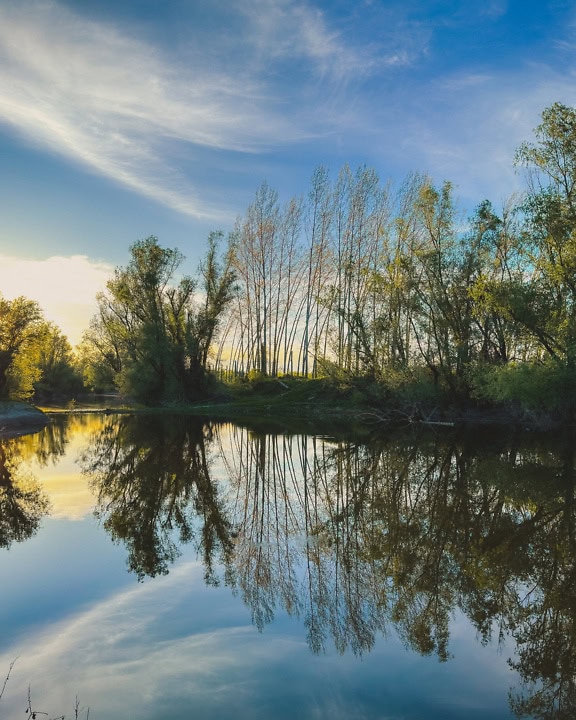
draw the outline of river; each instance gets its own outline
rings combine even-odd
[[[383,429],[348,437],[283,432],[269,433],[230,423],[205,422],[195,418],[93,414],[58,416],[41,433],[0,441],[0,676],[8,677],[0,701],[0,718],[25,717],[25,709],[61,716],[104,720],[190,717],[199,719],[322,718],[398,720],[544,718],[558,720],[576,717],[576,481],[573,444],[503,433],[401,432]]]

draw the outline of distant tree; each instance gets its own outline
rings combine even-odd
[[[46,323],[42,339],[38,342],[36,364],[41,374],[39,379],[34,384],[34,393],[36,397],[48,397],[61,396],[70,397],[82,391],[83,387],[83,381],[81,371],[77,368],[72,349],[68,340],[54,323]]]
[[[76,349],[76,367],[81,375],[84,387],[91,392],[100,393],[114,392],[116,388],[115,377],[120,367],[120,358],[112,352],[112,358],[117,357],[119,366],[115,367],[110,361],[110,355],[105,351],[106,342],[104,338],[99,337],[98,324],[99,316],[91,320],[90,327],[85,333],[83,339]]]

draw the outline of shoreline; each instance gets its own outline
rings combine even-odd
[[[14,401],[0,401],[0,439],[6,438],[17,437],[22,435],[33,434],[44,428],[50,421],[49,417],[43,412],[37,408],[24,402]]]
[[[0,439],[14,437],[38,432],[51,422],[51,416],[83,414],[95,414],[190,415],[216,420],[269,425],[272,431],[285,424],[291,426],[298,423],[304,431],[331,426],[337,427],[341,432],[347,428],[353,431],[362,427],[373,431],[377,428],[479,429],[492,427],[519,433],[541,433],[573,431],[575,426],[558,418],[491,409],[468,408],[459,410],[455,408],[438,412],[434,409],[431,413],[422,413],[412,403],[400,408],[398,404],[385,407],[361,403],[354,406],[331,402],[291,402],[281,403],[275,398],[254,397],[249,400],[223,401],[211,400],[190,404],[153,407],[130,406],[74,407],[45,407],[41,409],[25,402],[13,401],[0,401]]]

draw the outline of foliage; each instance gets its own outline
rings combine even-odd
[[[221,315],[232,298],[234,277],[230,268],[229,254],[222,263],[217,252],[221,234],[210,235],[207,257],[201,267],[203,302],[198,303],[195,296],[197,283],[187,275],[174,284],[177,271],[184,258],[178,250],[161,248],[155,236],[139,241],[130,247],[131,258],[126,268],[117,268],[113,278],[107,283],[107,292],[98,295],[99,311],[84,338],[82,354],[85,375],[93,385],[108,383],[110,376],[122,392],[148,404],[160,404],[164,402],[196,399],[206,391],[210,344],[218,332]]]
[[[34,384],[34,394],[36,398],[71,397],[81,392],[84,387],[83,379],[80,371],[77,367],[70,343],[58,328],[53,323],[46,323],[44,333],[37,349],[36,365],[40,373],[40,377]]]
[[[576,375],[570,367],[560,366],[549,359],[547,362],[530,362],[491,366],[487,365],[475,367],[471,374],[474,394],[477,398],[498,403],[514,404],[518,407],[539,411],[553,411],[571,413],[573,407],[576,390]]]
[[[45,336],[46,328],[40,308],[36,302],[23,297],[19,297],[11,301],[4,299],[0,294],[0,399],[8,398],[23,399],[32,396],[34,382],[39,379],[41,372],[36,361],[38,346]]]
[[[211,233],[198,279],[177,276],[184,257],[177,249],[165,249],[154,236],[131,245],[128,265],[118,268],[98,300],[98,309],[74,362],[66,342],[57,329],[43,321],[37,304],[22,297],[10,302],[0,299],[0,397],[59,393],[62,388],[80,388],[79,372],[88,388],[108,391],[113,387],[146,404],[190,402],[210,393],[213,369],[229,376],[328,378],[344,383],[360,378],[374,385],[373,396],[446,403],[462,407],[471,401],[518,403],[527,409],[559,407],[564,415],[576,415],[572,376],[576,370],[576,110],[557,102],[544,110],[533,140],[519,146],[515,162],[526,170],[528,185],[522,201],[512,197],[499,212],[485,199],[465,223],[460,216],[449,181],[438,186],[426,175],[411,174],[396,191],[368,167],[342,168],[334,180],[322,166],[314,171],[308,193],[281,206],[276,191],[264,183],[231,234],[227,249],[221,253],[222,233]]]
[[[576,364],[576,154],[576,110],[557,102],[542,112],[542,122],[535,131],[536,143],[523,143],[517,153],[517,162],[528,169],[531,189],[522,208],[526,216],[526,228],[522,238],[522,249],[530,274],[525,280],[527,303],[523,304],[527,315],[518,318],[536,338],[546,352],[559,363]]]

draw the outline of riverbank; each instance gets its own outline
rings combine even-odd
[[[195,403],[173,403],[157,407],[138,405],[126,398],[114,395],[86,397],[63,404],[40,407],[44,412],[26,403],[10,402],[0,403],[0,436],[17,435],[39,430],[56,414],[95,413],[186,414],[224,421],[235,421],[282,432],[287,428],[316,432],[344,431],[359,428],[426,426],[435,427],[500,427],[522,432],[572,431],[574,424],[564,413],[522,408],[519,404],[507,403],[494,404],[469,402],[456,404],[429,386],[390,387],[361,379],[345,380],[283,377],[255,379],[249,382],[215,385],[210,396]]]
[[[519,430],[547,432],[574,425],[564,412],[524,407],[518,403],[463,400],[457,401],[430,384],[407,384],[393,387],[361,378],[338,380],[333,378],[311,379],[285,377],[281,378],[265,378],[245,383],[226,386],[211,398],[185,407],[186,412],[224,419],[254,419],[268,422],[284,418],[310,425],[326,423],[399,426],[416,425],[455,427],[503,426]]]
[[[43,428],[49,422],[49,418],[41,411],[35,407],[24,402],[12,401],[0,401],[0,438],[7,437],[12,437],[37,432]]]

